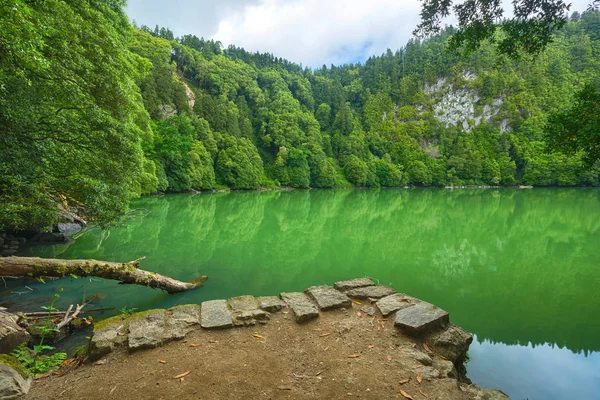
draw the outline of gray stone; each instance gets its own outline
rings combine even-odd
[[[370,316],[374,316],[376,312],[376,311],[375,307],[369,306],[362,306],[361,309],[361,311],[365,312],[366,314]]]
[[[417,361],[421,364],[427,366],[431,366],[433,361],[431,357],[425,353],[415,349],[409,348],[411,349],[406,349],[402,350],[403,356],[407,358],[411,358]]]
[[[134,314],[127,319],[129,332],[128,345],[130,351],[146,348],[154,348],[162,345],[165,334],[165,330],[166,310],[150,310]]]
[[[464,390],[471,395],[473,400],[510,400],[509,396],[499,390],[491,389],[483,389],[473,385],[468,385],[470,386],[464,387]]]
[[[70,235],[78,232],[82,230],[82,226],[80,224],[76,223],[58,223],[57,226],[57,230],[61,233],[66,235]]]
[[[387,316],[396,311],[415,305],[421,301],[415,298],[408,296],[404,294],[394,294],[382,298],[376,302],[376,305],[382,314],[383,316]]]
[[[92,361],[99,359],[103,356],[113,351],[115,347],[124,344],[127,340],[126,331],[127,333],[127,325],[121,316],[115,316],[99,322],[95,323],[92,337],[91,337],[89,349],[89,356]]]
[[[299,292],[293,292],[289,293],[281,293],[280,295],[283,301],[287,303],[294,313],[297,323],[301,323],[317,317],[319,316],[319,311],[316,305],[312,303],[307,295],[303,293]]]
[[[0,357],[0,399],[7,400],[16,399],[28,393],[32,382],[32,377],[19,363],[14,357],[3,354]]]
[[[0,253],[2,256],[7,257],[11,256],[17,253],[17,250],[11,249],[5,249],[0,252]]]
[[[317,304],[320,310],[328,310],[345,307],[348,307],[352,305],[350,298],[346,295],[336,290],[330,286],[314,286],[309,288],[305,291]]]
[[[439,371],[441,377],[457,379],[458,377],[457,371],[454,365],[451,361],[442,359],[436,358],[433,364],[434,368]]]
[[[281,299],[275,296],[266,296],[264,297],[258,297],[257,300],[259,307],[265,311],[273,313],[279,311],[287,305]]]
[[[7,354],[22,343],[30,341],[30,335],[28,331],[22,327],[18,325],[19,316],[2,311],[0,311],[0,354]]]
[[[358,278],[358,279],[336,282],[333,287],[338,290],[345,291],[352,289],[368,286],[374,286],[375,284],[371,279],[367,278]]]
[[[42,232],[37,234],[30,239],[30,242],[39,243],[64,243],[69,241],[68,237],[61,233]]]
[[[233,327],[232,319],[228,309],[226,300],[213,300],[209,301],[206,301],[201,304],[201,326],[207,329],[226,328]]]
[[[229,299],[229,304],[231,311],[233,325],[238,326],[252,326],[256,324],[256,322],[265,323],[269,319],[269,315],[266,311],[259,309],[256,301],[253,296],[246,295],[232,298]]]
[[[357,288],[349,290],[347,293],[348,296],[361,299],[378,299],[396,293],[395,289],[382,285],[377,286],[370,286]]]
[[[431,366],[426,366],[420,369],[420,373],[422,374],[423,379],[430,380],[434,379],[438,379],[441,376],[440,371],[435,368]]]
[[[449,323],[449,314],[445,311],[429,303],[422,302],[415,305],[398,311],[396,315],[395,325],[408,334],[426,334],[442,328]]]
[[[167,311],[167,316],[166,327],[163,341],[165,342],[173,340],[183,339],[188,333],[200,326],[200,306],[196,305],[182,305],[171,308]]]
[[[432,345],[436,352],[443,356],[454,363],[459,363],[463,362],[470,345],[473,341],[473,337],[470,333],[459,327],[452,324],[450,324],[445,330],[433,333],[426,340]]]

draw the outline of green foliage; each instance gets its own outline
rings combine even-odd
[[[42,352],[55,350],[53,346],[44,345],[44,340],[47,334],[53,332],[58,332],[58,330],[53,324],[51,318],[53,312],[58,311],[54,306],[55,301],[60,297],[60,293],[55,293],[49,306],[40,307],[48,312],[46,319],[43,325],[36,327],[41,334],[39,344],[33,346],[33,351],[28,348],[25,343],[22,344],[16,348],[11,353],[28,371],[35,375],[38,375],[52,370],[58,367],[67,358],[67,354],[62,352],[57,352],[50,355],[41,355]]]
[[[139,308],[129,308],[125,306],[124,306],[119,310],[121,314],[123,319],[125,319],[130,316],[134,314],[138,309]]]
[[[581,90],[576,93],[574,101],[569,103],[572,105],[565,111],[553,113],[548,119],[546,140],[550,150],[564,151],[565,153],[573,155],[580,151],[584,151],[584,159],[588,165],[593,165],[596,161],[600,160],[600,90],[594,84],[586,84]]]
[[[600,13],[591,9],[564,22],[557,13],[558,1],[545,11],[551,18],[534,24],[528,16],[520,22],[483,26],[467,18],[458,29],[450,27],[425,41],[411,40],[404,48],[368,59],[364,65],[352,64],[310,70],[267,53],[250,53],[233,45],[224,50],[219,42],[188,35],[175,39],[169,28],[130,27],[120,1],[101,0],[86,2],[14,0],[0,8],[0,229],[21,229],[47,226],[59,219],[59,207],[68,207],[88,218],[110,222],[123,212],[132,197],[155,192],[272,187],[426,186],[461,185],[599,185],[597,102],[599,93],[582,84],[600,80]],[[436,107],[444,90],[467,91],[479,98],[468,121],[443,122],[457,113],[453,109]],[[546,51],[533,62],[510,60],[497,65],[496,47],[489,39],[510,53]],[[451,3],[430,3],[428,29],[436,30],[436,19]],[[449,45],[471,51],[469,61],[445,51]],[[484,21],[500,5],[487,5]],[[525,33],[528,39],[517,43],[514,38]],[[480,3],[459,8],[458,15]]]

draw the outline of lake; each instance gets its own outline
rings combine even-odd
[[[24,294],[1,292],[3,301],[38,310],[57,288],[64,287],[59,308],[93,294],[102,294],[95,306],[116,308],[98,319],[114,314],[123,306],[142,310],[247,294],[270,295],[367,275],[400,291],[433,303],[450,312],[451,321],[476,335],[469,352],[468,375],[479,386],[499,388],[515,399],[600,398],[600,189],[572,189],[454,189],[311,190],[169,195],[139,199],[131,206],[136,209],[123,226],[104,231],[97,228],[87,231],[72,244],[29,248],[22,254],[66,258],[92,258],[126,262],[146,255],[140,267],[186,281],[205,274],[210,278],[201,289],[176,295],[95,278],[66,279],[33,285]]]

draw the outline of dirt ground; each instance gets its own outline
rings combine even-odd
[[[274,314],[267,325],[216,331],[198,330],[192,332],[182,341],[171,342],[159,348],[140,351],[130,354],[122,350],[110,354],[98,364],[90,363],[67,372],[62,376],[55,375],[34,381],[26,399],[226,399],[332,399],[351,398],[374,399],[404,399],[401,390],[414,399],[471,399],[468,393],[460,389],[455,379],[424,379],[419,383],[416,376],[425,367],[409,354],[417,350],[424,352],[423,345],[396,331],[391,320],[382,322],[363,313],[357,314],[359,306],[353,305],[354,309],[323,312],[319,318],[301,325],[295,323],[291,312],[285,311]],[[175,377],[190,371],[183,379]],[[399,381],[409,378],[409,382],[404,384]],[[434,362],[437,356],[430,354]]]

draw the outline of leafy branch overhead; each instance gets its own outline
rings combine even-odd
[[[454,3],[450,0],[422,0],[421,22],[413,33],[420,37],[429,36],[440,32],[443,19],[450,16],[453,11],[458,21],[458,29],[451,37],[449,41],[450,50],[462,54],[470,54],[481,46],[484,41],[489,41],[497,45],[496,50],[500,54],[516,58],[523,54],[537,55],[547,47],[553,40],[553,34],[567,23],[567,13],[572,5],[560,0],[513,0],[513,6],[512,15],[507,18],[501,0],[468,0],[458,4]],[[600,0],[595,0],[589,7],[594,10],[600,6]]]

